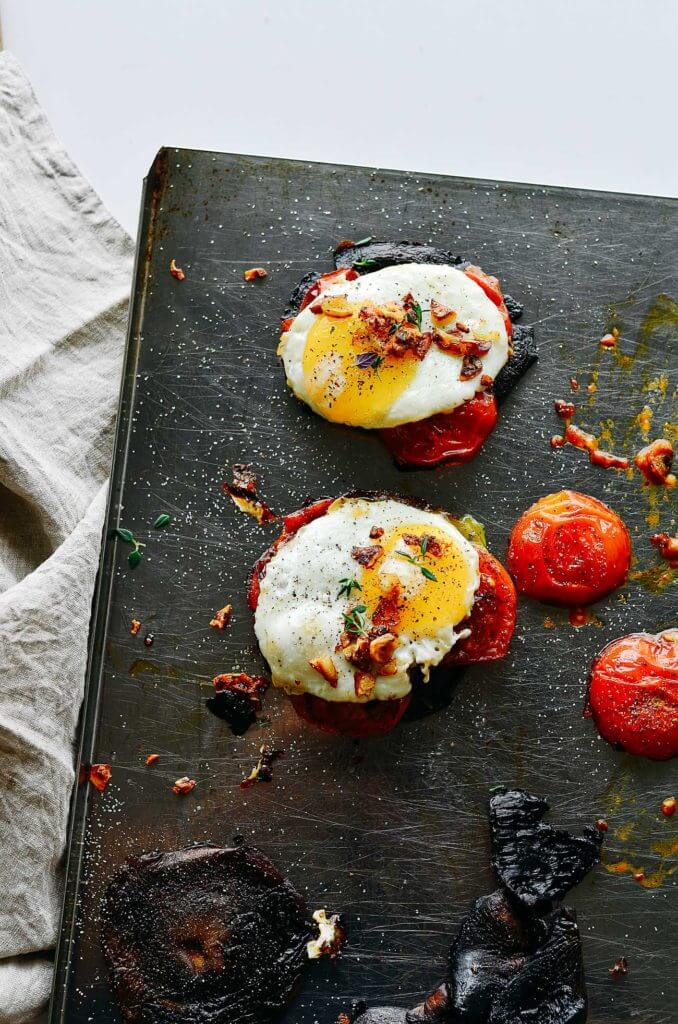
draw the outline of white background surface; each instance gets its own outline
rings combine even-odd
[[[135,232],[142,179],[158,147],[170,145],[285,156],[676,196],[678,175],[678,133],[676,129],[678,0],[0,0],[4,45],[24,64],[59,137],[112,211],[129,231]]]

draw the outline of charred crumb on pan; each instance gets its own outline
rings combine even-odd
[[[498,877],[514,897],[530,907],[542,905],[561,898],[599,862],[603,834],[593,826],[585,826],[583,836],[574,836],[541,820],[548,810],[549,804],[542,798],[519,790],[509,790],[493,796],[490,801],[490,818],[492,865]]]
[[[224,492],[229,495],[238,509],[256,519],[261,525],[274,520],[276,516],[264,500],[258,494],[258,478],[250,464],[238,463],[231,466],[232,480],[223,482]]]
[[[311,937],[311,923],[304,899],[265,856],[245,844],[224,849],[206,843],[170,853],[153,853],[130,859],[110,882],[102,904],[103,947],[113,989],[128,1024],[186,1024],[209,1020],[266,1021],[286,1006],[306,962],[306,944]]]
[[[272,747],[268,744],[263,744],[260,748],[260,755],[257,763],[246,778],[241,781],[240,787],[244,789],[261,782],[271,782],[273,778],[273,763],[283,756],[283,751]]]
[[[262,698],[270,685],[266,677],[252,676],[245,673],[226,673],[216,676],[213,680],[215,695],[206,701],[207,708],[217,717],[227,722],[234,735],[243,735],[256,721],[262,706]]]

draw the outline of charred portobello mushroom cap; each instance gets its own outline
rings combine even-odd
[[[129,859],[109,884],[102,907],[103,946],[113,988],[126,1022],[137,1024],[250,1024],[266,1021],[286,1005],[307,957],[305,946],[313,931],[304,899],[265,856],[246,845],[227,849],[205,844],[169,853],[152,853]]]

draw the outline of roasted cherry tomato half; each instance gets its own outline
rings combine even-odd
[[[305,721],[326,732],[358,738],[382,735],[393,729],[403,716],[409,704],[412,695],[388,700],[374,700],[363,703],[326,701],[322,698],[307,693],[291,696],[291,702],[297,715]]]
[[[440,413],[423,420],[380,430],[380,436],[397,462],[404,465],[419,467],[428,467],[440,464],[458,464],[468,461],[474,457],[497,423],[497,401],[492,391],[482,391],[450,413]]]
[[[526,510],[513,528],[508,551],[508,567],[519,592],[543,601],[569,606],[588,604],[597,601],[625,581],[630,566],[631,544],[627,529],[618,515],[598,499],[570,490],[564,490],[541,499]]]
[[[443,660],[445,665],[464,665],[491,660],[497,660],[506,656],[516,623],[517,596],[513,582],[502,564],[484,549],[478,549],[479,561],[480,583],[475,595],[475,601],[470,614],[457,628],[471,630],[471,635],[457,643]]]
[[[654,759],[666,759],[678,755],[678,630],[674,629],[657,634],[637,633],[620,638],[607,645],[593,663],[589,683],[587,713],[593,716],[596,726],[604,739],[630,753]]]

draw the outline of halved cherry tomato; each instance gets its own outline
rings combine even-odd
[[[297,715],[310,724],[326,732],[345,735],[355,738],[382,735],[394,728],[406,711],[411,698],[409,694],[405,697],[387,700],[373,700],[365,703],[341,702],[331,702],[310,694],[291,695],[291,702]]]
[[[503,658],[507,653],[516,622],[517,597],[513,581],[501,563],[484,549],[478,548],[480,583],[476,591],[474,604],[470,614],[456,629],[471,629],[470,636],[458,642],[444,659],[445,665],[464,665]]]
[[[300,311],[304,309],[329,287],[344,281],[352,281],[359,277],[359,273],[351,268],[341,268],[339,269],[322,275],[311,284],[306,292],[300,305]]]
[[[619,516],[606,505],[594,498],[571,490],[564,490],[542,498],[525,511],[513,528],[508,551],[508,567],[519,592],[540,600],[568,606],[588,604],[598,600],[624,582],[630,567],[631,545],[628,531]]]
[[[678,630],[674,629],[657,634],[638,633],[627,635],[607,645],[593,663],[589,683],[587,714],[591,714],[603,739],[631,753],[654,759],[666,759],[678,755]]]
[[[437,414],[423,420],[380,430],[380,436],[397,462],[404,465],[426,467],[442,464],[461,464],[473,458],[497,423],[497,403],[492,391],[480,391],[472,398],[451,412]]]
[[[255,612],[259,597],[261,576],[266,566],[282,543],[286,542],[304,525],[322,516],[336,499],[335,498],[323,499],[283,517],[284,530],[257,562],[253,568],[248,585],[247,594],[248,607]]]
[[[498,308],[502,315],[509,340],[512,338],[512,325],[504,299],[500,284],[497,278],[487,274],[480,268],[476,266],[470,265],[464,268],[464,273],[472,280],[480,286],[488,297]]]

